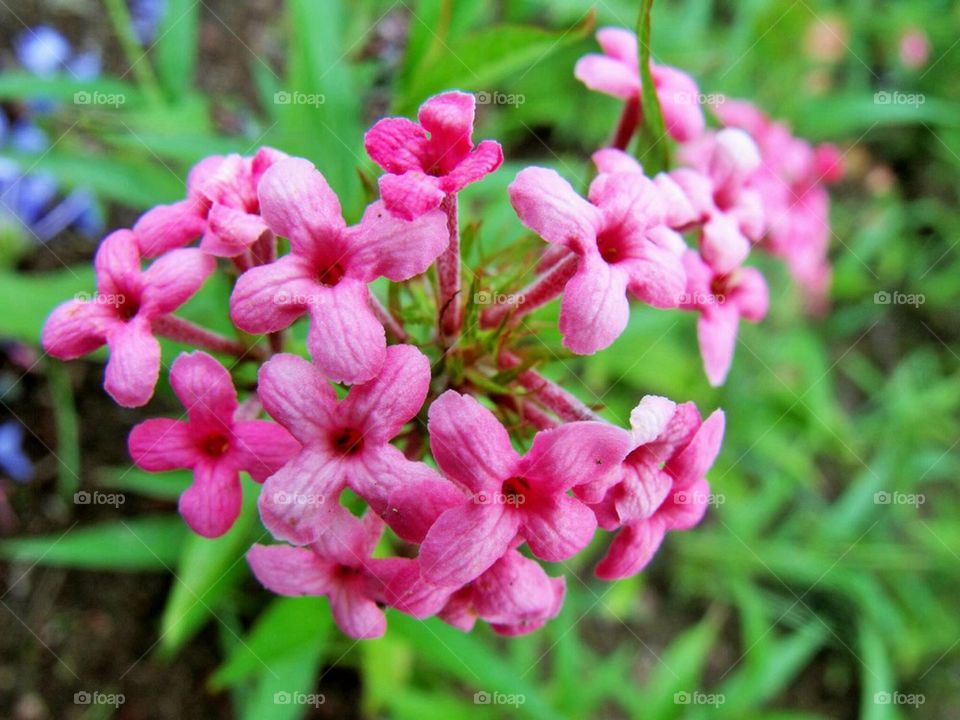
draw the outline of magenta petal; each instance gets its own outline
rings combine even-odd
[[[136,237],[132,231],[124,229],[112,232],[100,243],[94,261],[97,279],[97,287],[101,295],[123,295],[138,286],[140,271],[140,256]]]
[[[159,343],[151,333],[149,323],[141,318],[135,318],[128,323],[117,327],[109,334],[108,341],[110,356],[106,366],[104,388],[117,403],[125,407],[138,407],[147,403],[152,396],[159,376],[161,355],[161,349]]]
[[[627,153],[621,150],[614,148],[604,148],[593,153],[591,158],[596,166],[599,173],[629,173],[643,175],[643,169],[641,165],[637,160]]]
[[[674,530],[685,530],[690,529],[697,525],[704,517],[711,499],[710,487],[705,479],[701,478],[684,489],[677,489],[669,495],[657,514],[656,519],[662,522],[666,528]]]
[[[198,463],[194,469],[194,482],[179,498],[179,511],[190,528],[203,537],[212,538],[221,536],[230,529],[240,513],[242,502],[242,490],[236,470],[229,463],[204,461]]]
[[[433,402],[429,410],[429,430],[432,454],[445,475],[475,493],[483,491],[499,491],[503,481],[515,475],[519,456],[513,448],[506,430],[491,412],[472,397],[448,390]]]
[[[526,625],[541,624],[559,609],[551,579],[537,562],[527,558],[515,550],[511,550],[475,581],[474,603],[476,611],[486,621],[493,624],[514,625]]]
[[[611,580],[629,577],[641,571],[650,561],[663,541],[665,530],[662,523],[656,518],[627,526],[618,532],[611,545],[607,554],[596,567],[596,574],[600,579]]]
[[[170,251],[159,258],[143,273],[144,289],[142,299],[142,312],[149,315],[170,313],[182,305],[199,290],[207,278],[216,268],[216,260],[197,249],[180,249]]]
[[[371,310],[369,304],[369,293],[366,283],[348,277],[343,279],[333,288],[317,287],[316,302],[309,307],[311,320],[307,342],[308,348],[315,364],[327,377],[336,382],[359,383],[368,381],[380,371],[386,359],[386,341],[384,328]]]
[[[339,417],[351,427],[362,428],[365,440],[374,443],[387,442],[398,434],[404,425],[418,414],[428,393],[431,377],[430,363],[426,356],[412,345],[396,345],[387,348],[385,361],[378,375],[370,381],[354,385],[341,403]]]
[[[205,208],[204,203],[191,198],[171,204],[157,206],[143,214],[136,223],[133,228],[141,255],[145,257],[155,257],[169,250],[183,247],[202,235],[206,228]]]
[[[441,611],[437,615],[440,619],[463,632],[471,632],[475,625],[477,620],[477,615],[473,605],[473,586],[469,585],[453,593]]]
[[[457,192],[472,183],[480,180],[500,167],[503,161],[503,153],[501,145],[497,142],[492,140],[484,140],[449,173],[441,181],[444,190],[449,193]]]
[[[725,416],[722,410],[716,410],[702,424],[689,444],[679,453],[666,463],[664,471],[674,479],[675,487],[682,489],[703,478],[707,471],[712,465],[719,451],[725,428]]]
[[[635,68],[638,64],[638,42],[635,32],[618,27],[604,27],[597,30],[596,38],[604,53],[609,56]]]
[[[628,462],[623,467],[622,481],[616,500],[616,510],[621,523],[627,524],[651,517],[663,503],[673,487],[672,479],[667,473],[663,472],[654,464],[640,461]]]
[[[318,286],[311,264],[301,256],[290,254],[270,264],[252,268],[241,275],[237,281],[230,300],[232,320],[239,328],[252,333],[265,333],[276,332],[287,327],[303,314],[314,298]]]
[[[401,174],[409,170],[422,170],[426,159],[426,149],[428,141],[425,131],[420,125],[406,118],[391,117],[379,120],[364,136],[365,149],[372,159],[387,172],[393,174]]]
[[[546,561],[553,562],[564,560],[572,556],[587,546],[592,539],[597,526],[597,521],[593,512],[578,499],[565,495],[556,495],[551,497],[538,497],[521,507],[523,518],[522,534],[534,555]]]
[[[128,439],[128,450],[135,464],[140,468],[153,472],[157,472],[192,467],[201,456],[191,426],[186,422],[163,418],[155,418],[144,421],[132,429]]]
[[[339,201],[323,176],[309,161],[299,158],[289,158],[278,162],[263,174],[258,187],[258,191],[262,217],[273,232],[290,240],[291,246],[296,253],[308,255],[320,240],[339,234],[345,226]]]
[[[318,440],[332,427],[337,410],[337,395],[324,376],[307,359],[288,353],[280,353],[264,363],[258,374],[258,394],[267,412],[305,445]]]
[[[70,300],[58,306],[47,319],[42,330],[41,342],[45,351],[54,357],[64,360],[74,359],[93,351],[105,344],[109,328],[118,323],[113,306],[103,303],[78,300]]]
[[[640,90],[640,84],[638,72],[621,61],[599,54],[588,54],[578,60],[574,68],[574,76],[592,90],[626,100],[637,97]]]
[[[538,493],[549,494],[563,492],[574,486],[597,482],[610,473],[618,473],[622,462],[631,448],[630,434],[620,428],[601,422],[580,421],[567,423],[557,428],[538,432],[528,453],[520,462],[518,474],[528,480]]]
[[[276,472],[301,450],[300,443],[288,432],[278,424],[262,420],[253,420],[237,423],[233,429],[235,444],[233,459],[239,468],[249,473],[255,481],[262,482],[269,476]]]
[[[191,422],[197,425],[198,429],[227,430],[232,426],[234,413],[237,408],[237,395],[229,371],[215,359],[204,352],[198,351],[178,356],[171,367],[170,381],[175,393],[187,411]]]
[[[367,560],[367,566],[384,585],[385,600],[388,605],[420,619],[437,614],[446,604],[451,594],[451,589],[432,585],[422,578],[419,562],[415,559],[401,558],[388,558]]]
[[[382,175],[378,181],[381,197],[388,210],[404,220],[413,220],[438,207],[445,196],[444,192],[440,187],[438,178],[425,174],[417,169],[398,175]]]
[[[704,259],[718,274],[728,274],[743,263],[749,253],[751,246],[750,242],[741,232],[737,223],[731,216],[724,214],[716,214],[703,227],[701,242],[701,253]]]
[[[566,285],[562,301],[559,326],[564,346],[578,354],[592,354],[609,346],[623,333],[629,318],[629,304],[626,297],[627,276],[623,271],[609,265],[595,251],[583,257],[577,272]]]
[[[429,530],[443,512],[464,502],[464,493],[452,483],[442,478],[425,464],[407,461],[406,471],[400,476],[387,497],[387,501],[381,515],[385,521],[400,538],[413,543],[421,543]]]
[[[766,316],[769,305],[769,297],[767,284],[761,272],[754,267],[740,269],[739,281],[731,299],[735,302],[742,316],[749,321],[758,322]]]
[[[724,305],[708,310],[702,314],[698,322],[698,339],[707,377],[711,385],[716,386],[722,385],[731,365],[735,347],[739,318],[736,308]]]
[[[324,595],[331,590],[333,583],[333,567],[331,563],[325,562],[309,549],[277,545],[268,546],[256,544],[247,553],[247,560],[257,580],[265,587],[275,593],[287,596]]]
[[[341,509],[337,498],[345,483],[345,478],[341,465],[331,457],[313,448],[305,448],[276,473],[265,481],[259,500],[261,518],[265,526],[275,538],[299,545],[306,545],[317,541],[323,533],[329,517]]]
[[[387,625],[384,613],[374,600],[365,593],[361,582],[364,578],[354,578],[347,582],[335,584],[329,595],[333,617],[336,623],[345,634],[356,639],[368,639],[380,637],[385,633]]]
[[[261,216],[225,206],[221,204],[214,204],[208,216],[209,227],[199,247],[205,252],[218,257],[234,257],[248,250],[270,230]]]
[[[411,221],[403,220],[388,211],[383,202],[375,202],[367,208],[360,223],[346,231],[350,246],[348,261],[351,275],[367,282],[382,276],[399,283],[425,271],[450,242],[446,214],[439,210],[430,211]]]
[[[450,91],[431,97],[419,107],[418,119],[423,128],[430,133],[430,145],[434,155],[433,160],[441,174],[448,173],[459,164],[471,149],[476,99],[472,94],[455,91]]]
[[[509,187],[510,201],[522,223],[549,242],[560,244],[583,253],[588,246],[595,246],[596,235],[602,225],[602,216],[599,210],[576,193],[568,182],[552,169],[531,167],[521,170]]]
[[[682,301],[686,287],[686,276],[680,256],[672,250],[647,241],[636,251],[635,255],[621,264],[629,276],[628,287],[631,293],[639,299],[654,307],[663,308],[677,307]]]
[[[518,514],[502,505],[467,502],[444,512],[426,535],[420,549],[420,561],[423,577],[432,584],[453,587],[462,585],[478,577],[507,552],[520,526]]]

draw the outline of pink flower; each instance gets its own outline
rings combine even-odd
[[[141,271],[141,260],[134,234],[128,230],[119,230],[106,237],[99,247],[95,260],[98,292],[92,299],[76,299],[60,305],[47,320],[42,333],[42,344],[47,352],[60,359],[75,359],[107,344],[111,350],[105,373],[105,389],[118,404],[127,407],[136,407],[146,404],[151,397],[159,375],[161,353],[160,346],[152,331],[153,322],[172,313],[195,293],[215,267],[215,261],[198,250],[186,249],[173,251],[152,263],[146,271]]]
[[[596,570],[598,577],[610,580],[637,574],[652,558],[668,530],[689,529],[701,521],[710,500],[710,489],[705,477],[717,454],[723,437],[725,417],[719,409],[701,424],[700,416],[693,402],[675,406],[672,414],[664,414],[665,404],[656,401],[657,410],[642,407],[652,399],[644,398],[637,410],[650,417],[645,431],[638,436],[634,426],[636,444],[622,465],[621,481],[609,490],[603,500],[593,507],[602,528],[612,530],[622,527]]]
[[[471,631],[478,618],[488,622],[494,631],[501,635],[516,636],[527,634],[538,629],[559,613],[564,598],[566,586],[564,577],[549,577],[539,563],[527,558],[515,549],[511,549],[475,580],[453,594],[439,613],[440,618],[465,632]]]
[[[930,42],[925,32],[921,28],[911,27],[900,37],[899,52],[900,58],[904,65],[912,69],[922,68],[928,62],[930,50]]]
[[[369,156],[388,173],[379,179],[381,196],[387,208],[401,217],[410,220],[438,207],[445,196],[455,193],[497,169],[503,161],[502,147],[496,141],[484,140],[474,148],[472,138],[475,114],[475,97],[471,94],[453,91],[434,96],[421,105],[418,114],[419,124],[405,118],[396,117],[379,120],[365,135],[365,146]]]
[[[457,587],[479,577],[514,546],[525,540],[535,556],[548,561],[564,560],[582,549],[591,541],[596,525],[595,517],[582,502],[566,493],[575,485],[590,482],[617,468],[628,448],[619,429],[600,422],[574,422],[537,434],[529,452],[522,458],[513,448],[506,430],[489,410],[469,396],[448,390],[430,405],[429,426],[433,456],[446,477],[470,493],[470,497],[442,513],[426,535],[421,546],[419,558],[424,580],[439,586]]]
[[[743,130],[728,128],[715,133],[706,134],[683,148],[682,156],[686,163],[700,173],[702,178],[689,170],[681,170],[671,173],[671,179],[684,190],[701,220],[700,250],[704,259],[719,272],[726,273],[743,263],[749,253],[753,242],[761,240],[765,227],[764,208],[761,195],[749,182],[761,164],[760,154],[752,138]]]
[[[755,268],[743,267],[726,274],[718,273],[702,260],[696,252],[690,250],[683,256],[688,280],[683,309],[700,311],[698,326],[698,339],[707,377],[714,387],[723,383],[729,370],[734,352],[739,321],[741,317],[753,322],[759,322],[767,313],[769,300],[767,285],[761,273]]]
[[[676,307],[683,291],[685,280],[680,257],[684,245],[674,233],[661,233],[664,209],[660,193],[650,180],[633,172],[601,173],[591,184],[588,201],[579,196],[565,179],[553,170],[531,166],[521,171],[509,188],[511,202],[521,221],[548,242],[565,247],[580,256],[576,272],[564,288],[559,325],[564,345],[578,354],[590,354],[607,347],[624,331],[630,314],[626,290],[655,307]]]
[[[239,277],[231,299],[231,316],[238,327],[250,333],[271,333],[284,329],[308,311],[311,319],[307,343],[314,361],[323,373],[337,382],[357,383],[372,379],[383,365],[386,351],[385,330],[370,308],[368,283],[382,276],[400,282],[425,271],[448,243],[445,214],[436,210],[408,223],[389,214],[380,201],[369,206],[359,224],[346,228],[338,200],[324,178],[309,161],[292,158],[279,162],[264,174],[259,186],[262,216],[272,230],[290,241],[291,253],[270,264],[252,268]]]
[[[410,461],[389,441],[419,412],[428,391],[431,375],[428,359],[413,346],[400,345],[388,347],[380,375],[368,382],[354,385],[341,402],[324,376],[308,361],[292,354],[278,354],[261,366],[258,392],[266,411],[300,441],[304,448],[266,482],[258,504],[265,527],[278,539],[302,546],[314,542],[323,530],[323,519],[338,502],[339,493],[346,485],[363,497],[377,513],[382,513],[401,536],[418,542],[438,512],[462,500],[463,495],[424,464]],[[392,491],[407,484],[422,496],[418,508],[391,497]]]
[[[591,89],[629,101],[639,102],[641,90],[637,41],[635,33],[619,28],[607,27],[599,30],[596,36],[604,54],[588,54],[577,62],[574,72],[576,77]],[[687,74],[673,67],[651,64],[651,71],[668,133],[677,140],[682,142],[694,139],[702,133],[705,126],[705,120],[700,104],[700,93],[696,82]]]
[[[260,239],[269,235],[270,230],[260,216],[257,186],[264,172],[275,163],[287,157],[284,153],[264,146],[252,157],[243,157],[237,154],[207,157],[194,166],[188,177],[186,199],[169,205],[157,206],[143,215],[134,227],[141,252],[145,257],[153,257],[174,248],[183,247],[202,235],[200,247],[204,252],[221,257],[235,257],[250,249]]]
[[[259,483],[283,466],[299,449],[297,441],[279,425],[263,420],[236,421],[237,397],[229,372],[212,357],[202,352],[179,355],[170,371],[171,385],[187,412],[187,421],[160,418],[148,420],[134,427],[128,441],[131,456],[139,467],[154,472],[190,467],[194,473],[194,484],[180,497],[179,510],[192,530],[205,537],[219,537],[231,528],[241,510],[242,492],[238,473],[245,470]]]
[[[329,600],[334,620],[344,633],[358,639],[382,637],[386,629],[386,618],[379,604],[384,602],[384,584],[380,573],[393,573],[395,563],[410,562],[399,559],[376,559],[369,557],[382,534],[383,522],[374,514],[368,511],[361,520],[341,507],[330,514],[327,526],[311,547],[292,547],[284,545],[255,545],[247,552],[247,560],[254,574],[262,585],[273,592],[284,596],[326,596]]]

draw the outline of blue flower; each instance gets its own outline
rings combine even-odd
[[[167,11],[167,0],[128,0],[134,31],[141,44],[146,44],[152,42],[156,35],[160,23]]]
[[[23,428],[18,422],[8,421],[0,425],[0,470],[16,482],[25,483],[33,477],[34,471],[33,463],[25,453],[22,447],[24,436]]]

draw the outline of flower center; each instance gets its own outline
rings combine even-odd
[[[327,287],[332,287],[338,284],[345,274],[344,268],[338,263],[320,268],[317,277],[318,282]]]
[[[626,255],[618,232],[615,230],[605,230],[600,233],[597,238],[597,246],[600,254],[604,261],[611,265],[625,259]]]
[[[529,484],[523,477],[513,477],[503,482],[501,490],[506,504],[510,505],[519,506],[525,502],[526,496],[530,489]]]
[[[215,432],[206,436],[201,443],[204,453],[212,457],[219,457],[225,454],[230,448],[230,441],[224,434]]]
[[[363,437],[361,431],[351,428],[343,428],[332,433],[331,440],[334,449],[342,455],[354,455],[360,452],[363,447]]]

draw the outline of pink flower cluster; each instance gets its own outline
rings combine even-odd
[[[260,484],[259,515],[276,544],[255,544],[246,557],[259,582],[280,595],[326,595],[338,626],[355,638],[377,637],[385,632],[387,607],[421,618],[434,615],[466,631],[480,619],[505,636],[530,632],[558,614],[565,592],[565,579],[548,575],[539,561],[562,564],[584,550],[601,530],[615,534],[595,572],[603,579],[625,578],[644,569],[669,531],[688,529],[700,522],[711,499],[706,476],[723,440],[724,414],[718,410],[704,419],[695,405],[647,395],[633,410],[628,430],[603,420],[562,388],[541,377],[511,340],[524,314],[562,294],[559,328],[565,346],[577,354],[592,354],[612,345],[630,321],[630,296],[653,307],[699,312],[699,341],[709,380],[719,385],[730,367],[739,320],[760,321],[767,311],[767,287],[760,272],[743,264],[755,245],[785,257],[800,281],[816,285],[825,265],[826,197],[821,181],[838,177],[839,159],[830,147],[813,149],[744,103],[717,109],[724,128],[707,131],[696,83],[679,70],[658,65],[652,71],[670,135],[680,142],[680,166],[649,177],[625,149],[643,115],[635,38],[627,30],[605,29],[597,35],[605,54],[584,57],[575,72],[587,85],[628,101],[615,144],[592,155],[597,172],[584,198],[552,168],[527,167],[509,185],[509,199],[521,223],[549,243],[531,287],[479,312],[461,290],[457,193],[498,169],[504,157],[498,142],[473,142],[475,99],[465,92],[446,92],[423,103],[417,121],[392,117],[376,122],[364,139],[369,156],[381,167],[379,194],[355,224],[347,225],[337,196],[314,164],[265,147],[252,156],[207,157],[190,171],[184,200],[147,211],[131,230],[117,230],[102,242],[95,260],[98,293],[57,307],[43,330],[43,347],[56,358],[77,358],[107,344],[105,388],[120,405],[136,408],[149,402],[161,374],[161,337],[196,348],[174,359],[169,381],[185,412],[179,419],[151,418],[134,427],[127,445],[136,465],[149,471],[191,469],[194,482],[179,500],[180,513],[193,531],[211,539],[229,531],[242,510],[241,471]],[[237,337],[226,337],[175,314],[218,268],[234,282],[228,310]],[[428,332],[408,333],[402,306],[392,294],[388,307],[369,289],[379,279],[407,286],[411,302],[432,305]],[[240,401],[231,371],[244,361],[258,364],[257,383]],[[296,353],[289,328],[305,317],[307,359]],[[464,317],[480,324],[461,334]]]

